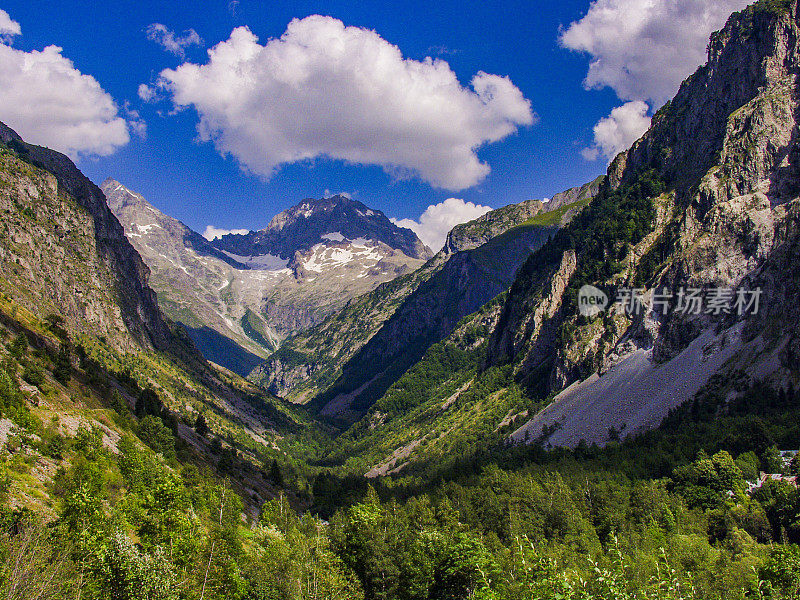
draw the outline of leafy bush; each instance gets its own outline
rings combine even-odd
[[[76,433],[74,441],[74,449],[83,456],[92,460],[96,458],[103,449],[103,438],[102,431],[96,427],[88,428],[81,426]]]
[[[767,561],[759,570],[760,579],[765,583],[761,590],[765,597],[773,599],[779,599],[794,600],[800,597],[800,547],[793,545],[789,546],[778,546],[773,548]]]
[[[72,372],[71,355],[70,345],[63,343],[53,362],[53,376],[60,384],[67,384],[70,380]]]

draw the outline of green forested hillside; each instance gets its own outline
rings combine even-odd
[[[258,515],[244,510],[240,490],[218,476],[243,470],[228,453],[214,474],[192,448],[174,436],[168,413],[153,414],[152,391],[127,404],[132,381],[104,392],[101,375],[91,365],[66,367],[63,350],[44,348],[4,327],[0,376],[1,424],[7,433],[1,456],[0,589],[10,598],[108,598],[151,599],[205,598],[274,599],[326,598],[665,599],[795,598],[800,575],[800,507],[800,492],[786,483],[769,482],[749,497],[744,483],[760,470],[797,472],[798,460],[784,466],[774,444],[798,446],[800,434],[797,393],[753,385],[738,404],[725,405],[723,387],[715,383],[650,436],[607,447],[545,453],[535,447],[488,446],[400,480],[339,479],[319,472],[308,495],[313,510],[299,517],[295,481],[285,475],[285,466],[272,461],[258,474],[277,497],[264,503]],[[210,434],[198,423],[197,434]]]

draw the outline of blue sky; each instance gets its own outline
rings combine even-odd
[[[645,129],[648,116],[702,60],[707,33],[721,25],[728,13],[747,4],[740,0],[715,3],[630,0],[535,2],[442,1],[431,2],[205,2],[183,3],[109,1],[102,3],[66,0],[58,2],[0,0],[13,25],[0,26],[7,49],[0,57],[0,84],[22,86],[8,62],[55,44],[80,73],[94,78],[101,89],[89,93],[95,104],[113,99],[121,121],[105,123],[85,151],[65,138],[43,139],[55,148],[71,142],[80,167],[97,184],[109,175],[141,193],[160,209],[202,232],[209,223],[222,228],[262,228],[274,214],[303,199],[342,191],[392,217],[417,219],[428,206],[452,197],[490,207],[546,196],[589,180],[604,171],[609,156],[634,140]],[[397,151],[397,140],[379,138],[384,127],[395,131],[390,107],[380,124],[380,108],[362,125],[354,115],[370,113],[368,90],[359,96],[358,83],[330,86],[328,67],[315,57],[316,77],[304,83],[294,101],[312,107],[303,126],[315,133],[333,127],[332,137],[363,138],[362,142],[329,141],[319,147],[378,164],[356,165],[323,157],[291,163],[279,158],[307,148],[309,141],[285,139],[279,144],[261,131],[254,137],[233,129],[233,122],[276,87],[270,78],[247,98],[225,98],[213,88],[223,70],[205,72],[200,83],[190,81],[190,72],[165,87],[163,72],[185,63],[208,65],[208,48],[229,40],[235,28],[246,26],[262,46],[285,33],[290,22],[313,14],[333,18],[318,23],[328,28],[337,18],[345,26],[374,31],[375,36],[349,29],[351,40],[398,46],[404,60],[423,61],[427,56],[445,61],[460,85],[453,111],[463,104],[475,112],[471,132],[450,131],[441,123],[431,123],[424,84],[397,109],[411,123],[396,135],[410,146]],[[70,110],[68,92],[51,105],[48,93],[29,83],[16,95],[0,92],[0,117],[27,138],[51,135],[57,128],[40,121],[42,111]],[[214,137],[225,138],[233,153],[222,157],[219,144],[198,140],[199,104],[209,113],[218,109],[225,114]],[[459,135],[458,157],[467,171],[482,163],[492,171],[476,175],[432,167],[413,158],[431,151],[431,164],[448,153]],[[479,71],[500,77],[487,79],[496,103],[480,104],[470,84]],[[354,83],[360,81],[359,54],[346,53],[336,75],[353,68]],[[165,29],[188,41],[184,48],[165,49]],[[263,105],[243,122],[252,126],[273,113]],[[152,86],[160,100],[145,102],[139,92],[141,84]],[[183,110],[173,111],[179,91],[189,100]],[[476,145],[477,161],[470,161],[462,145]],[[410,63],[397,61],[387,73],[404,72]],[[295,63],[276,47],[284,68],[294,68]],[[399,170],[379,164],[399,160]],[[352,91],[354,106],[341,99]],[[529,101],[529,119],[524,115],[523,100]],[[277,126],[291,116],[276,116]],[[430,136],[415,126],[431,127]],[[315,80],[323,89],[308,90]],[[262,154],[274,157],[263,165]],[[162,24],[161,34],[149,27]]]

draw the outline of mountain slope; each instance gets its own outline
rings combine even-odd
[[[518,380],[541,396],[566,388],[549,407],[513,435],[516,440],[542,439],[548,444],[575,446],[581,439],[604,444],[614,432],[636,433],[656,426],[670,409],[690,399],[715,373],[723,374],[722,381],[735,382],[734,372],[782,385],[797,378],[799,271],[795,260],[800,210],[800,170],[796,142],[800,101],[797,78],[800,61],[798,9],[794,2],[783,11],[763,1],[731,17],[725,28],[711,37],[708,62],[683,84],[676,97],[655,116],[650,131],[610,165],[608,187],[602,191],[594,214],[578,221],[527,263],[512,288],[498,326],[490,342],[487,364],[511,364]],[[758,314],[679,312],[673,297],[669,310],[654,309],[653,293],[685,287],[713,294],[714,288],[761,292]],[[648,306],[640,315],[627,315],[616,303],[607,314],[588,319],[576,315],[575,291],[586,283],[610,290],[624,286],[641,288]],[[531,283],[537,274],[569,252],[576,256],[565,285],[548,295]],[[638,222],[632,230],[604,237],[597,226],[611,213],[613,219]],[[548,319],[538,318],[535,308],[546,301],[557,307]],[[596,243],[589,247],[578,242],[596,233]]]
[[[587,207],[525,262],[509,291],[463,320],[453,333],[434,346],[376,401],[363,418],[345,432],[325,458],[329,464],[372,477],[390,474],[436,476],[444,465],[456,465],[459,458],[507,442],[575,447],[584,441],[601,445],[657,427],[670,410],[699,394],[712,395],[724,404],[741,398],[761,384],[779,389],[800,383],[800,335],[798,307],[800,303],[800,169],[795,142],[800,111],[797,3],[777,13],[760,3],[736,15],[711,40],[708,63],[684,83],[675,99],[654,117],[651,129],[611,165],[597,195]],[[654,293],[683,288],[713,296],[715,289],[731,289],[731,311],[682,313],[674,295],[667,310],[653,302]],[[578,292],[586,283],[602,289],[613,301],[609,310],[594,316],[579,315]],[[639,287],[645,308],[640,314],[628,314],[614,300],[618,291]],[[733,304],[738,289],[747,295],[761,289],[760,310],[739,315]]]
[[[245,289],[239,292],[232,283],[238,278],[269,276],[270,271],[253,271],[215,248],[204,238],[181,223],[155,209],[142,196],[131,191],[118,182],[108,179],[101,185],[111,209],[123,225],[126,235],[146,261],[151,271],[150,282],[157,294],[161,309],[174,320],[185,326],[195,342],[207,358],[237,372],[247,371],[248,364],[251,370],[266,353],[264,346],[277,342],[277,335],[254,313],[248,313],[247,307],[258,307],[261,301],[261,292],[258,285],[251,285],[251,293],[245,296],[246,282],[240,283]],[[232,314],[222,297],[227,287],[226,298],[244,295],[240,301],[245,307],[240,314]],[[246,334],[243,325],[245,314],[253,320],[252,331],[264,331],[263,337],[257,341]],[[214,352],[215,345],[219,347],[224,339],[232,341],[223,347],[226,352]]]
[[[148,270],[125,236],[122,228],[107,206],[102,192],[79,171],[65,156],[41,147],[26,144],[15,132],[0,123],[0,141],[2,145],[2,189],[4,242],[0,256],[0,280],[5,292],[18,302],[63,315],[71,327],[87,326],[95,333],[106,336],[116,348],[126,348],[135,343],[160,349],[170,346],[171,334],[158,309],[155,296],[147,284]]]
[[[369,295],[354,301],[340,313],[316,328],[289,340],[253,378],[268,385],[271,391],[298,401],[306,401],[315,395],[314,406],[328,416],[350,420],[356,418],[434,343],[449,334],[458,321],[507,288],[517,268],[531,251],[539,247],[590,198],[600,180],[561,195],[552,204],[530,201],[493,211],[469,224],[457,226],[450,234],[445,248],[417,272],[380,287]]]
[[[344,305],[347,300],[420,265],[422,260],[407,255],[403,250],[427,256],[413,232],[385,223],[362,205],[341,197],[313,202],[317,210],[306,219],[303,207],[313,204],[307,201],[273,219],[268,240],[261,231],[210,242],[178,221],[158,211],[140,195],[109,178],[102,186],[111,207],[125,228],[126,234],[151,269],[151,284],[157,293],[160,306],[169,317],[185,326],[193,340],[207,358],[245,376],[277,347],[286,336],[315,324]],[[344,221],[351,217],[356,221],[353,227],[346,227]],[[292,243],[292,237],[301,231],[302,235]],[[389,247],[382,239],[396,244]]]
[[[509,230],[537,217],[541,213],[549,213],[554,224],[565,215],[565,207],[588,200],[596,195],[603,178],[602,175],[590,183],[555,194],[547,203],[537,200],[529,200],[497,209],[467,223],[458,225],[449,232],[443,251],[449,255],[460,251],[473,249],[486,243]]]
[[[251,464],[260,464],[265,452],[271,452],[281,435],[303,430],[305,421],[282,404],[235,375],[209,367],[182,330],[165,321],[147,281],[148,269],[123,234],[123,229],[106,205],[105,196],[62,154],[25,143],[14,133],[0,124],[0,210],[4,211],[0,244],[0,316],[3,355],[18,356],[1,367],[11,386],[27,382],[26,403],[68,400],[80,409],[84,400],[108,399],[116,389],[129,404],[117,406],[122,417],[135,407],[138,418],[157,417],[200,465],[219,466],[223,449],[232,463],[231,475],[248,498],[256,491],[263,498],[267,491]],[[211,431],[205,438],[196,434],[193,427],[199,414],[204,414]],[[80,376],[80,385],[66,386],[73,376]],[[29,356],[22,351],[31,344]]]

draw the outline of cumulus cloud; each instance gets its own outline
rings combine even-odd
[[[49,46],[40,51],[23,52],[0,42],[0,119],[15,130],[28,142],[57,149],[75,158],[88,155],[106,156],[130,141],[128,122],[118,115],[118,108],[113,99],[92,76],[81,73],[57,46]],[[19,34],[19,25],[10,20],[6,12],[0,11],[0,28]],[[140,132],[143,126],[137,123],[136,128]]]
[[[644,101],[632,101],[612,110],[611,115],[602,119],[594,126],[594,144],[581,152],[587,160],[595,160],[601,155],[610,161],[619,153],[627,149],[646,132],[650,125],[652,119],[647,115],[649,108]]]
[[[159,99],[157,90],[155,88],[143,83],[139,85],[137,90],[137,94],[141,100],[147,103],[153,102]]]
[[[132,108],[130,102],[125,101],[123,105],[122,110],[128,123],[129,130],[142,139],[146,139],[147,133],[147,126],[145,122],[138,111]]]
[[[681,81],[705,61],[707,43],[711,33],[722,27],[730,14],[747,6],[752,0],[613,0],[594,0],[584,18],[569,25],[560,35],[560,43],[568,49],[588,53],[591,58],[585,84],[588,89],[613,88],[622,100],[646,100],[658,107],[675,94]]]
[[[390,219],[393,223],[400,227],[408,228],[415,232],[422,242],[435,252],[441,249],[444,245],[447,235],[452,228],[459,224],[467,222],[477,218],[492,210],[491,207],[479,205],[456,198],[449,198],[438,204],[428,206],[417,221],[412,219]]]
[[[145,32],[148,39],[155,42],[164,48],[165,50],[182,58],[185,57],[185,49],[193,45],[202,45],[203,41],[197,32],[193,29],[186,30],[183,36],[178,36],[164,25],[160,23],[153,23],[146,28]]]
[[[711,33],[722,27],[730,14],[747,6],[752,0],[623,0],[594,0],[585,16],[562,31],[558,39],[563,47],[588,54],[590,58],[589,70],[583,84],[588,89],[612,88],[621,100],[631,101],[614,109],[609,116],[600,120],[594,128],[594,143],[582,151],[584,158],[595,161],[601,154],[610,160],[644,133],[649,125],[647,101],[654,108],[660,106],[675,94],[681,82],[705,61],[707,43]]]
[[[9,14],[0,8],[0,42],[7,43],[14,37],[21,34],[21,28],[18,22],[12,20]]]
[[[230,234],[243,235],[249,233],[249,229],[224,229],[215,227],[211,225],[208,225],[202,235],[208,240],[210,241],[217,238],[221,238],[222,236]]]
[[[379,165],[397,177],[417,176],[438,187],[457,190],[473,186],[485,178],[491,167],[479,160],[475,150],[486,143],[497,142],[536,120],[529,103],[509,78],[480,72],[473,77],[470,88],[462,86],[448,64],[440,59],[405,60],[399,49],[379,36],[375,31],[347,26],[332,17],[312,16],[289,23],[285,34],[262,45],[247,27],[234,28],[229,39],[209,50],[209,61],[203,65],[187,63],[161,72],[160,85],[170,94],[177,109],[193,105],[199,116],[198,132],[201,140],[214,142],[220,154],[234,156],[245,168],[267,177],[283,164],[324,157],[365,165]]]

